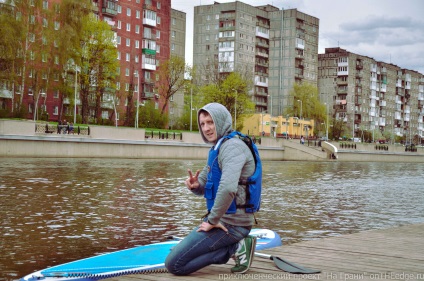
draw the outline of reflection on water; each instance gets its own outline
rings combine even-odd
[[[194,197],[184,186],[187,168],[194,170],[201,168],[203,161],[170,161],[98,159],[2,159],[0,166],[1,237],[0,242],[0,280],[16,279],[36,270],[57,264],[105,252],[164,240],[169,235],[183,236],[197,224],[205,211],[203,198]],[[410,223],[424,222],[424,206],[422,178],[424,167],[416,164],[376,163],[264,162],[264,186],[262,208],[257,215],[259,227],[272,229],[278,232],[286,244],[306,240]]]

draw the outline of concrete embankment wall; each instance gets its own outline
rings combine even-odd
[[[183,159],[204,160],[211,146],[205,145],[199,133],[189,132],[183,132],[181,140],[164,140],[145,138],[145,130],[123,127],[90,126],[90,135],[43,134],[35,133],[36,122],[30,121],[0,120],[0,157],[27,157],[31,158],[38,157],[105,158],[129,158],[152,159]],[[303,145],[299,144],[298,140],[291,140],[268,138],[262,138],[261,143],[258,147],[262,160],[287,161],[320,161],[395,162],[424,162],[424,149],[419,147],[417,152],[405,152],[405,148],[401,146],[390,146],[388,151],[375,150],[375,144],[357,144],[355,148],[349,149],[341,148],[339,143],[333,142],[338,150],[338,160],[328,159],[328,155],[318,147]]]
[[[145,138],[145,130],[132,128],[120,127],[90,126],[90,136],[59,134],[35,134],[35,122],[31,121],[22,121],[0,120],[0,157],[63,157],[86,158],[130,158],[153,159],[205,159],[211,146],[205,145],[199,133],[184,132],[182,136],[182,140],[162,140]],[[278,140],[269,139],[263,142],[268,144],[259,148],[263,160],[283,160],[284,156],[284,150],[281,144]]]

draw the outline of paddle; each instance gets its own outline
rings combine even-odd
[[[277,267],[282,270],[289,273],[298,274],[316,274],[321,272],[320,270],[310,269],[299,265],[292,262],[290,262],[279,257],[274,256],[255,252],[254,254],[259,257],[272,260]]]

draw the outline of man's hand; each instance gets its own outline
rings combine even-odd
[[[185,183],[189,190],[191,190],[199,187],[200,183],[199,185],[198,177],[200,173],[200,170],[197,170],[195,175],[193,177],[192,171],[189,169],[188,168],[189,177],[185,182]]]
[[[228,232],[228,231],[224,225],[223,225],[219,222],[218,224],[212,225],[208,222],[202,222],[202,223],[199,227],[197,231],[197,232],[204,231],[206,232],[214,228],[221,228],[223,231]]]

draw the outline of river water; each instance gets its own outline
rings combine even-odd
[[[20,159],[2,159],[0,165],[0,212],[1,216],[0,241],[0,280],[14,280],[32,272],[49,266],[106,252],[144,244],[163,241],[170,235],[183,236],[200,222],[200,218],[205,212],[204,200],[191,194],[184,186],[188,168],[195,170],[201,168],[205,161],[110,159]],[[424,222],[424,165],[399,163],[307,162],[276,162],[264,162],[264,185],[261,211],[257,215],[260,228],[267,228],[277,231],[285,244],[372,229],[384,228]]]

